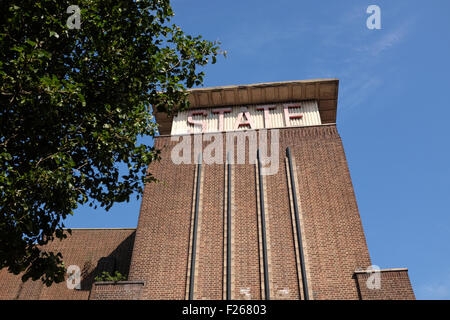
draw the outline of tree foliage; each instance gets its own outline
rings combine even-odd
[[[70,230],[64,228],[63,220],[80,205],[100,206],[108,209],[116,202],[128,201],[131,195],[142,193],[144,183],[155,180],[146,169],[149,163],[159,158],[158,151],[148,145],[138,143],[139,136],[154,136],[157,132],[150,106],[170,112],[188,106],[186,89],[202,84],[204,74],[198,68],[210,62],[214,63],[219,52],[218,44],[185,34],[180,27],[169,23],[173,13],[168,0],[86,0],[78,2],[58,0],[25,0],[21,1],[1,1],[0,9],[0,269],[6,268],[15,274],[23,273],[23,280],[40,278],[47,284],[63,281],[65,272],[61,254],[46,251],[45,245],[54,240],[66,238]],[[67,8],[74,4],[80,7],[81,29],[69,29]],[[127,169],[119,171],[119,164]]]
[[[121,274],[120,272],[116,271],[111,275],[109,272],[105,271],[104,270],[101,274],[95,277],[95,281],[99,281],[97,282],[104,281],[112,281],[116,282],[119,281],[123,281],[127,280],[127,278],[126,276]]]

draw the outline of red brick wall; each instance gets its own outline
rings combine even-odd
[[[269,257],[271,264],[269,270],[269,279],[271,286],[271,299],[277,299],[281,298],[290,299],[299,299],[300,295],[299,278],[297,274],[296,259],[296,255],[294,247],[294,238],[290,207],[289,188],[287,177],[286,164],[284,160],[285,152],[285,147],[280,145],[280,152],[279,169],[278,174],[264,176],[264,182],[266,199],[265,204],[267,219],[267,230]]]
[[[311,299],[378,299],[415,298],[406,272],[382,272],[382,290],[377,292],[368,291],[362,285],[365,275],[354,270],[366,269],[371,263],[341,140],[334,125],[279,129],[279,171],[263,178],[266,219],[269,281],[272,299],[299,299],[301,290],[300,277],[296,262],[295,237],[290,202],[285,153],[286,147],[290,147],[293,160],[309,290]],[[166,136],[155,138],[155,146],[162,150],[161,161],[152,164],[148,169],[159,181],[145,187],[137,229],[73,230],[73,235],[66,240],[52,243],[51,249],[62,252],[66,265],[79,265],[82,270],[82,290],[68,290],[65,282],[46,289],[39,281],[22,284],[19,277],[0,270],[1,299],[185,299],[188,285],[188,268],[195,181],[195,163],[176,165],[171,161],[171,149],[177,142]],[[255,164],[248,163],[248,149],[247,145],[247,163],[232,165],[232,286],[234,299],[244,299],[243,290],[253,299],[262,299],[263,282],[258,182]],[[202,164],[202,171],[194,299],[223,299],[224,280],[225,166],[220,164]],[[97,283],[91,293],[94,277],[103,270],[129,273],[128,283]]]
[[[301,203],[304,238],[307,254],[309,284],[313,299],[359,299],[353,275],[357,268],[367,268],[371,263],[341,140],[334,125],[324,126],[280,129],[280,168],[276,175],[265,177],[266,201],[270,255],[269,273],[271,284],[271,297],[276,299],[278,290],[288,289],[290,299],[298,299],[299,291],[285,162],[285,149],[289,146],[295,161],[298,197]],[[170,142],[170,136],[156,137],[156,147],[168,146],[162,150],[162,162],[152,164],[149,170],[162,182],[146,185],[139,221],[130,274],[130,280],[143,280],[148,284],[144,289],[143,298],[162,299],[185,299],[188,256],[193,197],[195,164],[174,165],[170,158],[171,147],[178,142]],[[255,164],[233,165],[234,209],[234,297],[240,297],[240,289],[249,288],[253,299],[261,299],[260,249],[258,242],[258,219]],[[223,285],[223,225],[224,165],[204,165],[203,169],[202,220],[200,227],[199,253],[197,260],[198,276],[197,280],[198,298],[220,299]]]
[[[370,289],[366,284],[370,276],[374,274],[373,272],[359,272],[355,273],[355,276],[360,295],[360,299],[365,300],[415,300],[415,296],[410,282],[407,270],[397,270],[381,270],[379,274],[381,278],[380,283],[380,289]]]
[[[154,163],[150,167],[152,174],[161,182],[148,184],[144,191],[130,270],[129,280],[138,281],[145,281],[146,285],[142,294],[142,299],[184,299],[186,283],[190,226],[195,164],[184,165],[174,165],[170,158],[171,147],[177,142],[171,142],[169,138],[155,138],[155,147],[162,149],[162,160]]]
[[[202,174],[204,175],[202,193],[203,198],[200,224],[199,225],[198,256],[196,269],[198,269],[197,280],[197,291],[195,297],[198,299],[206,298],[213,299],[222,299],[223,295],[223,245],[224,219],[223,215],[224,199],[224,192],[223,188],[224,180],[224,167],[220,165],[210,165],[206,166],[202,166]]]
[[[141,297],[141,295],[144,284],[143,282],[120,281],[118,282],[97,282],[93,284],[90,300],[139,300]]]
[[[295,159],[298,185],[298,193],[302,206],[305,235],[305,245],[307,249],[307,261],[310,273],[312,295],[312,299],[358,299],[358,294],[353,279],[353,274],[356,268],[366,268],[371,265],[369,254],[357,206],[352,184],[341,140],[334,125],[296,129],[282,130],[280,137],[282,147],[290,146],[292,155]]]
[[[259,249],[258,226],[257,198],[255,182],[256,178],[255,166],[247,164],[237,164],[232,166],[234,171],[232,181],[234,192],[234,203],[232,223],[232,235],[234,243],[232,250],[234,249],[232,263],[234,275],[233,298],[238,299],[243,299],[244,297],[241,293],[241,289],[247,290],[248,288],[252,299],[261,299],[261,282]]]
[[[113,271],[114,269],[125,275],[128,273],[129,266],[134,239],[135,229],[72,229],[72,235],[62,241],[57,240],[48,245],[48,250],[62,253],[64,262],[67,267],[71,265],[78,265],[81,270],[81,290],[72,290],[67,288],[66,282],[54,284],[50,287],[46,287],[40,280],[34,281],[30,280],[24,283],[20,280],[20,275],[15,276],[3,268],[0,272],[0,299],[24,299],[43,300],[64,299],[85,300],[89,299],[90,291],[95,277],[102,271]]]

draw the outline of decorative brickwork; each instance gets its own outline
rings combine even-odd
[[[118,282],[98,282],[94,283],[91,294],[90,299],[93,300],[138,300],[141,298],[142,290],[144,286],[144,282],[120,281]]]

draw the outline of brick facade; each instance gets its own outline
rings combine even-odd
[[[279,129],[279,169],[277,173],[263,177],[269,264],[268,270],[271,299],[300,299],[302,293],[296,250],[295,229],[293,225],[285,149],[290,146],[294,162],[295,181],[300,212],[301,226],[310,299],[413,299],[414,295],[406,272],[394,272],[382,273],[383,290],[370,290],[365,287],[366,273],[355,273],[355,270],[366,269],[371,264],[341,140],[334,124],[321,126]],[[149,169],[160,182],[146,185],[137,230],[74,230],[73,235],[66,240],[52,244],[52,249],[61,251],[67,264],[81,265],[83,278],[81,290],[68,290],[65,283],[46,288],[38,281],[21,284],[19,278],[2,270],[0,276],[2,287],[0,297],[6,299],[186,299],[189,266],[196,163],[175,165],[170,158],[172,147],[177,143],[166,135],[155,139],[155,146],[162,150],[161,161],[151,165]],[[257,173],[255,164],[232,164],[233,207],[232,212],[232,298],[237,299],[260,299],[264,297],[262,268]],[[199,220],[195,272],[195,299],[224,299],[224,276],[225,184],[225,165],[202,164],[201,208]],[[98,283],[93,286],[93,278],[101,269],[109,271],[118,270],[125,274],[129,273],[129,283]]]
[[[299,299],[301,290],[296,257],[294,230],[292,223],[286,163],[284,149],[290,147],[294,159],[298,201],[301,205],[302,236],[306,254],[307,275],[311,299],[360,299],[360,293],[355,283],[355,270],[368,268],[371,263],[341,140],[334,124],[312,127],[279,129],[280,166],[277,174],[264,176],[264,192],[268,246],[270,291],[272,299]],[[149,284],[144,290],[143,297],[162,299],[185,299],[189,279],[185,275],[188,269],[191,222],[195,183],[195,164],[174,164],[170,158],[172,148],[177,142],[171,141],[170,135],[156,138],[156,146],[162,149],[162,161],[151,166],[150,170],[162,183],[146,185],[130,272],[131,280],[142,280]],[[233,164],[232,253],[232,297],[236,299],[259,299],[264,298],[261,259],[260,232],[256,164]],[[223,270],[224,266],[225,190],[225,165],[202,164],[202,206],[198,235],[199,242],[196,258],[196,286],[194,299],[222,299],[224,284]]]
[[[118,282],[97,282],[93,284],[90,300],[138,300],[141,298],[142,290],[144,286],[144,282],[120,281]]]
[[[378,274],[380,275],[379,288],[375,288],[369,289],[367,285],[367,280],[371,281],[370,277],[376,275],[375,271],[369,272],[362,271],[354,273],[361,301],[362,300],[414,300],[415,296],[410,282],[407,269],[388,269],[386,270],[380,270]]]
[[[30,300],[86,300],[90,298],[92,286],[94,282],[95,277],[105,271],[112,272],[117,271],[124,275],[128,274],[135,233],[135,229],[72,229],[72,235],[62,241],[56,240],[48,245],[48,250],[53,250],[57,252],[61,252],[66,266],[75,265],[79,266],[81,273],[81,289],[68,289],[66,282],[60,283],[47,287],[39,280],[35,281],[30,280],[24,283],[20,280],[20,275],[16,276],[10,273],[5,269],[0,270],[0,299],[9,300],[19,299]]]
[[[208,89],[194,93],[193,103],[206,104],[232,103],[246,96],[237,94],[249,89],[249,97],[265,103],[278,102],[284,97],[289,101],[295,96],[318,100],[322,125],[268,129],[268,145],[271,145],[271,133],[278,133],[278,169],[275,174],[260,176],[258,165],[249,161],[249,142],[246,143],[245,163],[230,165],[230,180],[225,162],[212,164],[204,162],[199,167],[194,161],[194,138],[191,142],[190,163],[175,164],[170,155],[181,137],[161,136],[155,138],[155,147],[161,150],[161,161],[152,163],[148,169],[159,182],[145,185],[137,230],[74,230],[73,235],[64,241],[51,243],[51,249],[62,252],[66,265],[75,264],[82,268],[82,290],[69,290],[64,282],[45,289],[40,282],[21,283],[20,277],[11,275],[5,270],[0,270],[0,299],[187,299],[191,294],[194,299],[226,299],[228,279],[230,279],[231,299],[265,299],[268,293],[271,299],[343,299],[415,299],[406,269],[381,272],[381,288],[373,290],[366,286],[369,273],[356,270],[367,270],[371,263],[342,142],[335,125],[337,94],[337,80],[273,84],[273,91],[270,84],[224,89],[225,95],[210,95]],[[110,272],[115,270],[128,275],[128,281],[94,283],[93,278],[103,270]],[[231,248],[231,273],[227,271],[227,246],[229,239]],[[227,238],[227,213],[230,209],[231,239]],[[235,132],[236,137],[245,137],[250,131]],[[228,184],[231,191],[229,209],[227,197]],[[227,133],[218,133],[225,143]],[[203,140],[203,150],[212,142]],[[289,162],[286,151],[289,147],[291,157]],[[222,150],[222,157],[226,160],[226,150]]]

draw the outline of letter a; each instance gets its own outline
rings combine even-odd
[[[371,5],[367,8],[366,12],[369,14],[373,14],[372,15],[368,17],[366,22],[367,28],[371,30],[376,29],[381,29],[381,11],[379,6],[375,5]]]
[[[79,6],[75,5],[70,5],[67,9],[66,13],[67,12],[69,14],[74,13],[68,17],[67,22],[66,24],[69,29],[80,29],[81,25],[80,13],[80,9]]]

